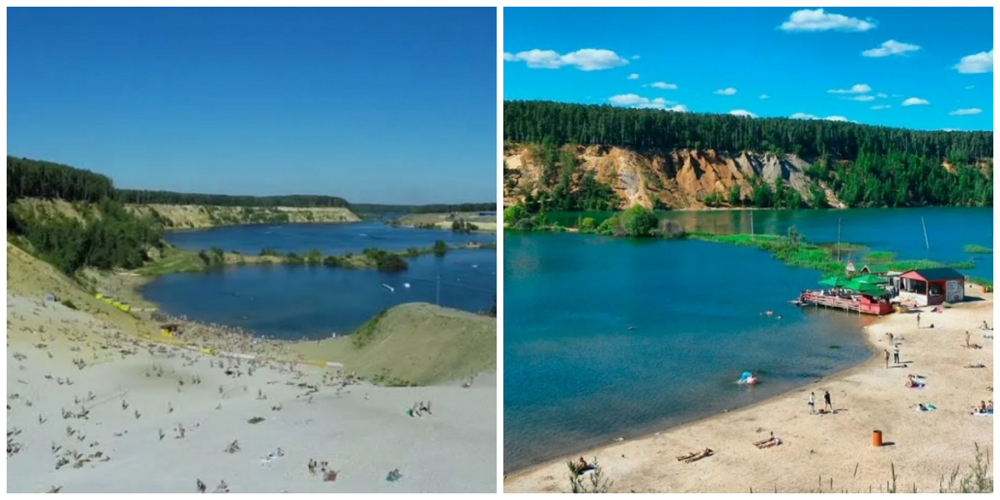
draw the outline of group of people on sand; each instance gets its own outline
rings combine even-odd
[[[832,405],[830,393],[828,391],[824,391],[824,400],[825,404],[823,409],[818,412],[821,414],[830,413],[834,413],[835,411]],[[809,397],[808,404],[810,408],[810,415],[818,413],[815,409],[815,393],[811,392]]]
[[[979,406],[973,407],[972,414],[975,415],[992,415],[993,411],[993,403],[991,399],[989,402],[981,401]]]
[[[311,458],[310,459],[306,467],[311,475],[315,475],[318,468],[324,482],[332,482],[336,481],[339,471],[329,469],[328,461],[319,462]]]
[[[890,343],[892,343],[893,351],[893,363],[898,366],[900,363],[899,353],[900,349],[898,343],[893,342],[894,338],[892,333],[888,333],[887,335],[890,336]],[[890,354],[888,349],[884,349],[884,355],[885,365],[888,370],[889,367]]]

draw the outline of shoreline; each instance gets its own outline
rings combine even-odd
[[[847,367],[832,374],[773,395],[765,399],[731,409],[727,409],[720,413],[695,418],[687,422],[663,428],[656,431],[642,433],[634,437],[624,439],[624,441],[642,441],[659,435],[666,432],[676,432],[718,419],[722,419],[730,415],[737,415],[741,412],[753,410],[772,403],[813,384],[825,381],[833,381],[839,378],[851,376],[856,371],[862,371],[867,368],[869,364],[877,361],[877,347],[865,332],[864,326],[856,334],[861,335],[865,345],[868,349],[869,356],[855,365]],[[513,479],[527,475],[540,469],[557,463],[562,464],[566,459],[552,459],[541,462],[509,472],[504,473],[505,484],[508,478]],[[599,452],[614,447],[619,442],[614,442],[593,448],[584,451],[585,455],[591,456],[595,455],[600,456]]]
[[[862,328],[860,332],[871,354],[866,360],[857,365],[804,385],[789,390],[752,404],[718,414],[708,416],[683,424],[666,428],[619,442],[612,442],[586,451],[583,455],[589,460],[596,457],[608,476],[619,483],[619,471],[634,474],[638,468],[641,473],[654,475],[650,467],[663,466],[661,460],[668,462],[665,468],[671,468],[678,463],[680,468],[688,467],[687,473],[680,476],[691,476],[690,472],[715,461],[722,464],[720,468],[740,469],[745,468],[756,469],[754,474],[748,475],[746,482],[751,484],[749,488],[761,491],[771,491],[757,486],[753,486],[753,481],[761,481],[760,477],[775,476],[759,468],[760,463],[732,463],[716,455],[732,450],[736,443],[725,441],[726,449],[719,445],[720,439],[715,438],[715,445],[706,443],[699,446],[712,448],[717,454],[695,465],[685,465],[674,461],[671,455],[698,449],[698,445],[689,445],[690,450],[686,448],[671,448],[669,457],[657,456],[651,457],[646,452],[644,463],[637,467],[631,464],[624,466],[619,463],[627,460],[621,460],[616,457],[635,456],[638,451],[640,455],[652,448],[660,448],[663,441],[690,441],[690,435],[696,434],[707,429],[715,431],[711,434],[732,433],[731,428],[741,423],[752,422],[764,417],[780,420],[794,420],[805,412],[805,401],[809,387],[820,385],[812,392],[817,392],[817,408],[823,404],[821,386],[856,386],[855,378],[867,378],[886,374],[878,355],[878,349],[887,347],[884,341],[884,329],[892,327],[893,331],[905,329],[898,324],[904,316],[908,321],[910,315],[897,313],[874,320],[870,325]],[[565,462],[573,456],[564,458],[549,460],[504,474],[504,492],[548,492],[565,491],[568,481],[554,479],[567,477]],[[986,294],[976,291],[977,287],[968,284],[966,294],[974,300],[950,308],[945,311],[959,311],[969,313],[972,308],[963,306],[979,304],[976,311],[985,306],[989,306],[988,316],[992,318],[992,293]],[[687,485],[677,492],[746,492],[746,488],[735,489],[723,484],[720,489],[700,482],[694,477],[695,483],[691,483],[692,478],[686,477],[678,481]],[[775,448],[775,452],[786,452],[793,449],[794,443],[787,442],[794,437],[796,441],[809,438],[791,435],[779,429],[775,429],[774,434],[786,441],[783,445]],[[955,463],[949,463],[947,467],[964,466],[972,461],[973,454],[972,443],[962,443],[969,446],[968,452]],[[783,491],[798,491],[807,485],[815,485],[817,475],[809,473],[809,481],[803,480],[799,484]],[[802,411],[793,414],[790,419],[780,411],[790,405],[798,406]],[[733,471],[716,472],[722,476],[712,479],[725,483],[732,480]],[[775,477],[775,483],[780,480],[787,484],[790,475],[799,474],[787,471],[788,475]],[[649,482],[659,484],[663,477],[662,471],[657,471],[654,478]],[[826,472],[819,475],[827,477],[838,469],[833,465],[829,465]],[[632,485],[632,491],[663,491],[658,489],[642,490],[639,485]],[[752,441],[761,437],[755,434],[745,436],[745,441]],[[989,349],[988,360],[992,363],[992,343],[984,349]],[[992,441],[992,436],[979,440],[988,446]],[[871,480],[869,484],[884,484],[884,477],[877,480]],[[977,333],[976,342],[986,342],[977,335],[983,331],[972,328]],[[975,419],[964,408],[960,413],[971,419]],[[921,365],[909,369],[919,373],[924,370]],[[970,406],[976,402],[983,397],[974,397],[968,401]],[[843,397],[834,396],[835,405],[839,404]],[[935,473],[932,478],[935,486],[940,478]],[[829,421],[840,418],[838,413],[825,420]],[[889,464],[885,464],[885,471],[875,471],[888,473]],[[908,485],[912,479],[911,475],[904,483]],[[903,347],[907,348],[906,338],[903,338]],[[870,433],[871,429],[863,429],[862,433]],[[842,478],[837,481],[842,485],[846,482]],[[928,308],[924,308],[923,312],[929,315]],[[987,353],[983,351],[983,359],[987,358]],[[657,450],[656,455],[666,452]],[[992,385],[992,375],[988,381]],[[912,415],[917,413],[907,409]],[[944,414],[940,409],[936,413]],[[616,488],[611,491],[622,491]],[[714,439],[706,436],[706,440]],[[898,380],[901,386],[903,380]],[[896,375],[890,368],[891,374]],[[899,472],[899,465],[895,465]]]

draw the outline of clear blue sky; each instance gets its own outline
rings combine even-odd
[[[748,113],[762,117],[814,117],[919,129],[993,130],[993,13],[991,8],[833,8],[822,9],[772,8],[710,8],[551,9],[507,8],[504,12],[504,99],[533,99],[667,109],[704,113]]]
[[[341,196],[352,202],[397,203],[480,202],[496,200],[496,9],[13,9],[7,11],[8,154],[65,163],[110,175],[118,187],[232,194],[319,194]]]

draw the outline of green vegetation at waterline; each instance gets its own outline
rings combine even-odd
[[[965,245],[963,250],[967,253],[974,254],[992,254],[993,252],[992,248],[988,248],[983,246],[977,245]]]
[[[233,265],[295,265],[337,267],[347,269],[374,269],[387,272],[396,272],[408,270],[408,264],[405,259],[432,254],[440,256],[452,250],[473,249],[496,249],[496,243],[472,243],[463,245],[451,246],[441,240],[437,240],[434,246],[426,248],[409,248],[403,251],[395,252],[373,248],[366,249],[360,253],[348,253],[341,255],[324,255],[317,249],[313,249],[304,254],[292,252],[283,254],[272,248],[262,249],[259,255],[246,255],[236,252],[226,252],[219,248],[197,251],[188,251],[169,246],[165,248],[162,258],[147,264],[138,271],[141,275],[156,276],[178,272],[203,272]]]
[[[562,180],[572,176],[576,163],[574,145],[615,146],[641,152],[665,152],[682,149],[711,150],[735,154],[742,151],[768,152],[780,156],[790,153],[813,164],[804,172],[814,183],[823,182],[847,207],[960,206],[992,206],[992,132],[924,132],[822,120],[754,119],[725,115],[711,115],[547,102],[508,101],[504,103],[504,144],[528,145],[543,167],[538,187],[539,211],[578,210],[589,208],[566,200],[580,193],[560,193]],[[817,186],[811,186],[809,201],[777,181],[774,186],[756,180],[750,199],[732,199],[739,204],[767,208],[822,207],[824,200]],[[717,206],[734,194],[730,192],[710,193],[705,205]]]
[[[814,244],[805,242],[805,238],[792,227],[786,236],[762,234],[754,235],[746,234],[720,235],[698,232],[687,233],[689,238],[705,241],[757,248],[771,253],[773,257],[791,266],[822,271],[826,275],[844,275],[846,263],[837,259],[837,244]],[[956,269],[969,269],[975,266],[970,262],[944,263],[926,260],[884,260],[877,263],[880,269],[902,272],[915,269],[923,269],[941,267],[950,267]],[[985,286],[992,286],[992,281],[969,277],[970,282],[980,282]],[[864,247],[852,244],[841,244],[840,251],[842,255],[847,245],[855,251]],[[860,264],[855,264],[855,268],[860,268]]]
[[[575,228],[578,232],[599,234],[607,236],[643,238],[650,237],[658,237],[676,239],[685,237],[685,232],[682,226],[675,221],[667,219],[659,219],[653,211],[637,204],[620,214],[616,214],[604,220],[600,225],[596,225],[594,219],[589,217],[579,219]],[[532,214],[526,207],[515,205],[504,210],[504,223],[510,230],[521,231],[566,231],[565,227],[548,223],[544,213]]]

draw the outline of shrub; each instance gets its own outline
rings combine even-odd
[[[641,205],[635,205],[627,210],[623,215],[621,221],[625,231],[626,235],[636,237],[645,237],[651,235],[652,231],[657,228],[658,220],[656,216],[652,211]]]

